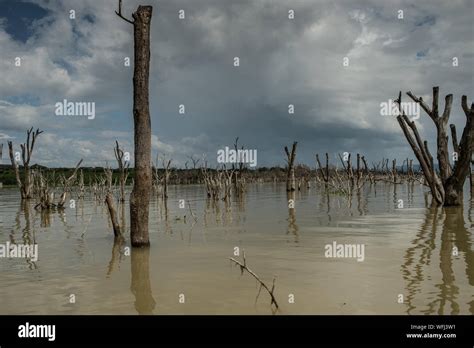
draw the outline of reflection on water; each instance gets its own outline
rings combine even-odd
[[[295,243],[299,242],[298,241],[298,226],[296,223],[296,217],[295,208],[296,202],[295,191],[289,191],[291,192],[287,192],[288,210],[288,229],[287,233],[295,236]]]
[[[39,258],[36,262],[26,259],[0,259],[0,301],[2,314],[105,314],[122,313],[157,314],[157,304],[160,314],[271,314],[271,307],[263,298],[254,304],[257,289],[249,277],[242,277],[227,263],[235,247],[245,248],[250,267],[267,283],[277,276],[276,293],[282,314],[474,314],[473,202],[466,196],[464,207],[456,208],[430,207],[430,196],[419,183],[400,184],[378,183],[354,192],[350,200],[343,196],[331,193],[322,186],[302,187],[301,191],[287,193],[284,184],[249,184],[247,193],[228,202],[209,200],[202,185],[170,186],[168,201],[153,196],[150,207],[150,231],[151,247],[142,249],[130,248],[128,239],[114,238],[106,206],[88,197],[77,201],[76,208],[59,211],[41,212],[34,209],[34,202],[20,202],[17,190],[0,189],[0,243],[39,244]],[[365,244],[365,260],[361,263],[351,259],[328,259],[324,257],[324,246],[333,242]],[[128,238],[128,205],[119,204],[119,217]],[[78,301],[73,305],[64,300],[73,292]],[[179,303],[177,299],[180,293],[186,294],[186,304]],[[287,303],[288,294],[295,294],[295,303]],[[404,295],[404,303],[397,303],[398,294]]]
[[[149,261],[150,247],[144,248],[132,248],[131,255],[131,284],[130,288],[135,298],[135,302],[134,303],[136,311],[140,314],[152,314],[156,304],[152,294],[151,288],[149,266]]]
[[[445,208],[434,207],[426,209],[426,216],[419,232],[411,242],[412,246],[406,250],[404,263],[401,268],[406,283],[407,297],[407,313],[411,315],[415,311],[427,314],[459,314],[461,310],[460,306],[469,305],[469,312],[474,314],[473,299],[465,304],[459,303],[460,285],[456,278],[463,280],[467,279],[468,284],[467,291],[472,292],[474,284],[474,253],[472,249],[471,234],[466,227],[462,209],[456,208]],[[456,261],[460,261],[464,270],[464,274],[456,275],[454,265]],[[434,288],[428,292],[424,283],[430,282],[435,275],[438,279],[434,284]],[[424,307],[415,306],[415,302],[425,302]],[[438,274],[433,272],[434,268]]]
[[[107,277],[110,277],[114,270],[118,263],[119,264],[122,260],[123,254],[122,250],[125,245],[125,239],[121,236],[114,236],[114,240],[112,249],[112,253],[110,261],[108,265],[107,272]]]

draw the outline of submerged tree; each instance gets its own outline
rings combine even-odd
[[[112,170],[108,167],[105,171],[107,191],[105,201],[107,205],[112,225],[115,238],[119,238],[122,237],[122,228],[118,221],[118,215],[115,208],[114,200],[112,190]]]
[[[151,154],[151,123],[149,111],[149,77],[150,55],[150,32],[152,13],[152,6],[138,6],[137,10],[132,14],[133,22],[122,15],[122,1],[119,0],[118,16],[134,26],[134,64],[133,87],[134,144],[135,172],[134,183],[130,198],[130,228],[131,242],[132,246],[149,246],[148,222],[149,218],[149,204],[152,187]]]
[[[287,158],[287,173],[286,188],[286,192],[295,191],[296,187],[295,175],[294,164],[296,153],[297,142],[294,142],[292,146],[291,154],[289,151],[287,146],[284,147]]]
[[[453,98],[452,94],[446,95],[444,111],[440,117],[438,110],[439,87],[433,87],[433,100],[431,109],[421,97],[417,97],[409,91],[407,95],[422,108],[435,123],[437,131],[437,156],[439,171],[436,170],[427,142],[422,140],[418,132],[415,122],[410,120],[401,107],[401,91],[396,102],[399,106],[399,114],[397,119],[406,137],[422,168],[427,185],[429,186],[435,202],[440,205],[449,206],[461,205],[463,200],[463,188],[466,178],[470,171],[470,163],[473,149],[474,113],[474,102],[469,109],[467,102],[467,97],[462,95],[462,108],[466,117],[466,123],[459,144],[454,123],[450,125],[453,149],[454,166],[450,164],[449,158],[447,126],[450,115]]]
[[[27,139],[26,143],[20,145],[21,147],[21,157],[23,164],[23,177],[21,179],[18,164],[20,160],[14,152],[13,149],[13,143],[8,140],[9,154],[11,162],[15,175],[18,186],[20,190],[22,199],[27,199],[32,198],[33,182],[31,177],[30,164],[31,158],[34,148],[37,137],[43,132],[38,129],[35,131],[33,131],[33,127],[27,130]]]

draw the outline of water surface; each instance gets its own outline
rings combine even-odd
[[[276,275],[276,297],[282,314],[474,314],[474,297],[473,206],[467,194],[463,208],[430,208],[426,189],[419,184],[396,185],[377,183],[376,187],[367,185],[360,194],[355,194],[350,202],[343,196],[326,193],[322,187],[314,187],[294,193],[295,209],[288,209],[288,198],[284,184],[250,184],[243,200],[233,198],[230,204],[208,202],[203,185],[170,186],[167,205],[155,196],[150,206],[150,230],[151,248],[127,251],[128,239],[123,245],[115,243],[106,206],[87,195],[84,200],[78,200],[76,209],[67,208],[64,212],[41,213],[34,209],[34,202],[21,203],[16,189],[0,189],[0,243],[38,243],[39,259],[35,262],[25,259],[0,259],[0,314],[272,314],[269,295],[262,292],[257,300],[258,287],[255,280],[230,263],[235,247],[245,250],[248,266],[269,285]],[[348,258],[326,259],[324,246],[333,243],[365,244],[365,258],[363,262]],[[127,228],[128,237],[128,206],[124,206]],[[181,198],[187,203],[183,210],[179,206]],[[188,207],[188,201],[197,220],[192,217]],[[403,209],[398,209],[399,199],[403,200]],[[290,293],[294,296],[294,304],[288,301]],[[71,294],[75,295],[75,303],[70,303]],[[403,295],[403,303],[399,303],[399,295]]]

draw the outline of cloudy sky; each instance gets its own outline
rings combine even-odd
[[[284,146],[299,141],[298,161],[314,166],[314,153],[330,152],[334,160],[337,152],[361,152],[371,161],[378,161],[383,157],[414,158],[394,117],[380,115],[380,103],[396,98],[399,90],[412,92],[430,101],[432,87],[440,85],[440,110],[444,107],[444,94],[454,93],[452,120],[461,130],[465,120],[460,104],[462,94],[467,94],[471,103],[474,97],[474,25],[472,18],[474,7],[472,0],[350,0],[228,0],[124,0],[123,11],[129,18],[139,3],[153,5],[151,44],[150,101],[153,137],[153,156],[166,154],[178,166],[183,166],[190,154],[200,158],[204,153],[210,163],[215,163],[217,150],[232,145],[236,136],[246,148],[258,150],[258,166],[284,165]],[[11,139],[17,145],[24,140],[26,129],[33,126],[45,130],[38,140],[33,162],[51,166],[72,166],[82,157],[86,166],[114,164],[113,145],[116,139],[133,153],[132,86],[133,62],[133,27],[114,15],[118,0],[53,1],[45,0],[20,1],[0,0],[0,143]],[[55,103],[64,100],[96,103],[96,118],[55,116]],[[434,146],[433,122],[422,113],[418,127]],[[186,114],[178,114],[179,104],[185,104]],[[125,57],[132,57],[132,66],[124,66]],[[288,114],[288,104],[294,104],[295,114]],[[234,57],[240,57],[240,66],[234,67]],[[185,20],[178,17],[180,9],[185,10]],[[15,57],[21,57],[21,66],[15,66]],[[343,66],[344,57],[349,58],[349,66]],[[453,57],[457,57],[459,65],[453,67]],[[290,9],[294,11],[294,19],[288,18]],[[70,10],[75,10],[75,19],[70,18]],[[1,163],[9,163],[4,153]],[[399,19],[399,10],[403,10],[403,19]]]

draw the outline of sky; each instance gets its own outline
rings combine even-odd
[[[315,154],[329,152],[332,163],[336,163],[337,153],[362,153],[370,163],[386,158],[414,158],[394,116],[381,115],[381,104],[397,97],[399,91],[411,91],[431,104],[432,86],[440,86],[440,111],[444,108],[444,96],[452,92],[454,99],[450,122],[457,124],[459,136],[466,120],[461,107],[461,96],[466,93],[470,104],[474,98],[474,44],[474,0],[291,0],[123,0],[123,13],[128,19],[139,4],[153,6],[151,30],[150,106],[152,129],[152,157],[167,156],[177,168],[192,165],[189,156],[205,158],[211,166],[216,164],[217,151],[233,144],[236,137],[245,148],[258,150],[258,166],[285,165],[284,146],[298,140],[297,162],[315,167]],[[133,74],[133,26],[114,15],[118,0],[55,1],[45,0],[20,1],[0,0],[0,143],[4,143],[4,153],[0,163],[9,163],[5,149],[7,141],[13,141],[16,151],[25,140],[27,128],[34,127],[45,131],[38,138],[32,162],[52,167],[73,166],[83,157],[85,166],[115,165],[113,147],[116,139],[133,156],[132,78]],[[64,100],[75,102],[95,102],[96,118],[55,115],[55,104]],[[416,125],[435,153],[435,131],[433,121],[422,111]],[[287,112],[290,104],[294,105],[294,114]],[[185,108],[185,114],[178,113],[181,103]],[[124,62],[128,56],[132,60],[129,67]],[[185,19],[179,18],[180,10],[184,10]],[[239,66],[234,65],[235,57],[239,58]],[[458,64],[453,66],[454,56]]]

